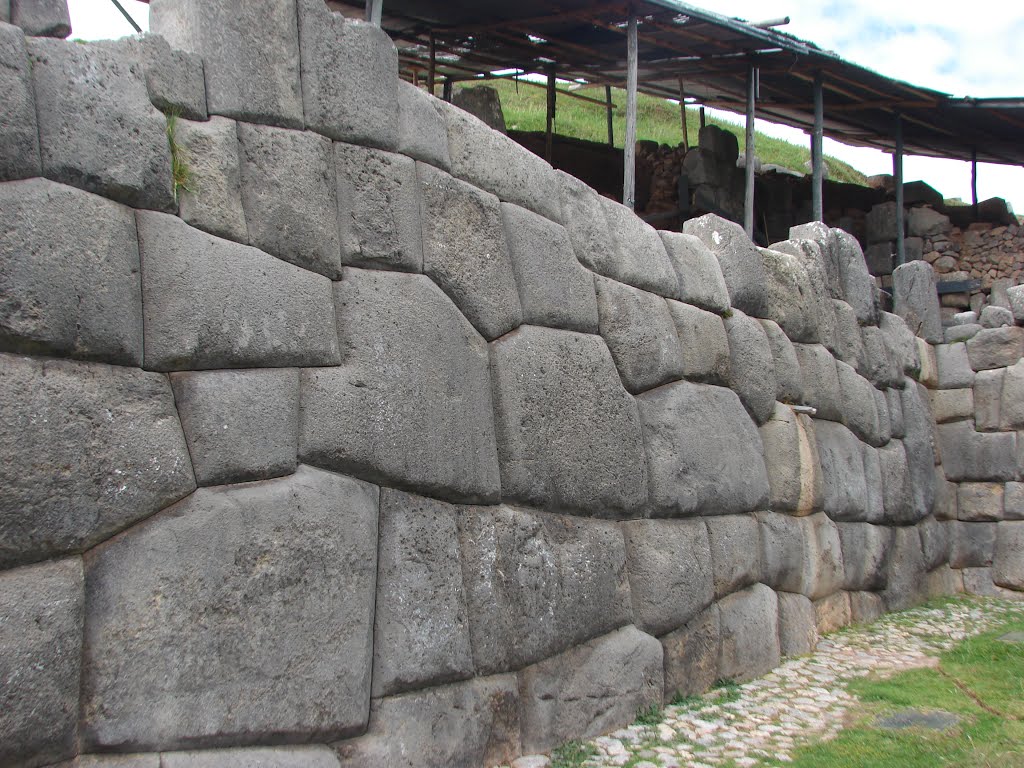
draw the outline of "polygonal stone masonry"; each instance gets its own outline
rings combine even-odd
[[[679,296],[682,301],[708,311],[724,313],[729,309],[729,300],[728,291],[717,259],[698,237],[694,235],[673,232],[659,231],[662,240],[677,277],[679,288]]]
[[[761,255],[740,226],[710,213],[699,218],[686,220],[683,231],[698,238],[717,258],[728,290],[730,305],[754,317],[766,317],[767,291],[765,286],[768,278]]]
[[[665,702],[670,701],[676,696],[689,696],[703,693],[719,680],[718,672],[720,645],[720,620],[718,604],[712,604],[682,627],[660,638],[663,649]]]
[[[803,516],[821,510],[824,502],[821,468],[816,436],[812,421],[808,416],[796,413],[787,405],[777,402],[772,416],[759,430],[764,449],[764,456],[770,489],[769,508]]]
[[[728,336],[722,318],[714,313],[686,304],[672,300],[666,300],[679,340],[683,376],[691,380],[727,386],[730,380],[730,361]]]
[[[178,190],[179,214],[184,221],[196,228],[226,239],[241,243],[249,243],[245,212],[243,207],[237,122],[227,118],[215,116],[204,122],[181,120],[175,121],[174,136],[182,163],[189,170],[186,184]]]
[[[729,341],[730,365],[730,385],[739,396],[744,406],[756,423],[760,425],[766,422],[774,409],[778,387],[774,367],[774,359],[767,335],[758,321],[737,310],[733,311],[724,321]]]
[[[776,384],[776,400],[783,403],[794,404],[800,403],[803,399],[803,382],[802,375],[794,346],[778,324],[771,320],[758,320],[767,338],[772,357]]]
[[[443,118],[438,110],[435,98],[418,87],[399,79],[398,86],[398,120],[399,130],[397,151],[405,156],[431,164],[443,170],[450,171],[451,164],[446,129]]]
[[[765,674],[779,665],[781,657],[778,629],[778,600],[774,591],[762,584],[756,584],[750,588],[730,595],[719,602],[721,634],[718,671],[719,678],[740,681],[750,680]]]
[[[601,196],[600,203],[607,221],[610,240],[604,246],[610,251],[613,265],[608,271],[594,270],[606,276],[665,297],[675,299],[680,297],[679,283],[675,269],[667,254],[666,248],[656,230],[640,218],[632,211],[616,201]]]
[[[41,165],[38,128],[36,120],[35,99],[31,78],[31,71],[23,31],[12,25],[0,22],[0,91],[6,95],[0,106],[0,180],[12,180],[40,175]]]

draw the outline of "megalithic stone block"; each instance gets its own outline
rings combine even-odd
[[[810,514],[823,508],[823,494],[822,475],[815,431],[810,417],[796,414],[788,405],[777,403],[771,418],[760,429],[770,489],[769,507],[774,510],[784,511],[800,515]]]
[[[238,128],[236,120],[215,116],[206,121],[177,120],[175,124],[175,137],[182,161],[189,170],[189,180],[185,187],[179,190],[179,216],[191,226],[219,237],[241,243],[249,243],[249,238],[242,198],[239,153]]]
[[[793,344],[780,327],[773,320],[758,320],[766,335],[772,355],[776,384],[776,399],[780,402],[792,404],[797,404],[803,401],[803,381],[798,359]]]
[[[67,0],[10,0],[10,21],[23,29],[26,35],[37,37],[67,38],[72,32]]]
[[[820,262],[822,274],[830,297],[834,299],[844,299],[840,261],[839,245],[836,235],[837,230],[832,229],[822,222],[809,222],[804,224],[791,227],[789,231],[789,243],[801,246],[807,241],[815,243],[819,252],[816,260]]]
[[[765,317],[768,302],[766,284],[768,278],[762,256],[739,225],[711,214],[684,222],[684,233],[698,237],[717,257],[728,290],[731,305],[754,317]]]
[[[820,306],[806,269],[800,259],[790,254],[765,248],[759,248],[767,278],[766,317],[775,321],[792,341],[806,343],[815,343],[819,341],[820,313],[831,309],[828,305]]]
[[[728,291],[717,259],[698,237],[692,235],[673,232],[659,231],[660,235],[678,278],[681,300],[706,310],[722,313],[729,309],[729,300]]]
[[[852,591],[878,591],[886,586],[887,563],[892,540],[892,528],[866,523],[836,523],[840,538],[844,565],[844,577],[843,588]]]
[[[935,345],[943,342],[943,334],[935,275],[931,265],[923,261],[913,261],[896,268],[893,273],[893,297],[895,313],[904,319],[911,331]]]
[[[879,308],[876,303],[875,297],[874,282],[868,270],[864,256],[858,241],[850,234],[840,229],[833,229],[841,285],[844,299],[852,306],[859,322],[863,325],[874,325],[877,321]]]
[[[437,107],[437,99],[411,83],[399,80],[398,87],[399,133],[397,152],[412,158],[428,163],[449,172],[451,165],[445,122]]]
[[[719,678],[740,681],[751,680],[766,673],[779,665],[781,656],[778,629],[778,600],[775,591],[762,584],[757,584],[747,589],[733,594],[720,601],[721,640],[719,662]]]
[[[835,299],[832,294],[842,294],[838,288],[830,289],[830,278],[827,273],[826,259],[830,246],[821,244],[833,242],[830,234],[821,242],[811,239],[800,239],[783,241],[771,245],[771,250],[792,255],[800,261],[806,273],[811,294],[806,299],[817,305],[817,333],[819,342],[835,354],[838,354],[837,320],[829,310]],[[833,270],[839,268],[832,263]]]
[[[724,321],[729,341],[730,363],[730,387],[736,391],[748,412],[758,425],[765,424],[774,409],[778,389],[771,346],[760,322],[735,309]]]
[[[1024,591],[1024,521],[1000,522],[997,529],[992,578],[996,585],[1019,591]]]
[[[714,313],[681,302],[666,300],[674,322],[681,349],[683,376],[688,379],[727,386],[730,380],[730,364],[728,336],[722,318]]]
[[[0,180],[20,179],[40,175],[41,165],[38,129],[30,66],[23,31],[14,26],[0,22],[0,90],[4,95],[0,108]]]

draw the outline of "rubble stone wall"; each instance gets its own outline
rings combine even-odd
[[[996,492],[1008,511],[1024,472],[1024,442],[1013,428],[987,433],[985,424],[1018,424],[1007,342],[967,341],[967,371],[911,332],[903,318],[884,311],[854,237],[815,223],[768,249],[754,248],[738,226],[710,215],[688,222],[684,233],[660,232],[470,116],[398,80],[396,49],[379,29],[331,14],[321,0],[152,0],[153,37],[92,45],[34,36],[0,22],[6,93],[0,132],[0,484],[0,765],[37,767],[72,760],[84,766],[488,766],[628,724],[639,710],[727,679],[747,680],[812,647],[819,633],[965,587],[1021,589],[1019,522],[974,523]],[[934,419],[946,391],[978,392],[985,373],[1004,370],[997,421]]]

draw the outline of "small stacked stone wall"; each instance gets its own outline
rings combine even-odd
[[[978,222],[970,225],[959,237],[960,242],[958,267],[969,274],[971,278],[982,280],[983,285],[990,288],[997,280],[1009,280],[1011,285],[1020,285],[1024,274],[1024,231],[1018,224],[1000,225]]]

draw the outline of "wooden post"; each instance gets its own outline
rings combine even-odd
[[[706,126],[705,107],[701,105],[699,113],[700,123],[700,128],[702,129]]]
[[[679,77],[679,89],[680,111],[684,147],[689,148],[688,132],[685,97],[685,86],[683,78]]]
[[[605,86],[606,108],[608,146],[613,148],[614,144],[613,110],[612,91],[610,84]]]
[[[548,163],[551,163],[553,154],[553,129],[555,117],[556,101],[556,80],[555,71],[553,67],[548,69],[547,89],[547,101],[546,122],[545,145],[545,158]]]
[[[452,101],[453,89],[453,83],[450,76],[445,78],[443,85],[443,91],[442,96],[443,100],[450,103]]]
[[[904,265],[905,261],[905,223],[903,176],[903,135],[901,115],[897,114],[895,120],[895,151],[893,157],[893,172],[896,196],[896,227],[897,231],[896,252],[896,266]]]
[[[823,222],[823,113],[824,109],[823,98],[823,79],[820,71],[815,73],[814,82],[814,124],[811,148],[812,174],[812,216],[814,221]]]
[[[977,153],[976,148],[972,147],[971,162],[971,181],[972,203],[972,217],[974,221],[978,221],[978,204],[977,179]]]
[[[624,144],[624,171],[623,204],[632,210],[635,209],[635,157],[637,108],[638,66],[638,39],[637,20],[631,9],[628,25],[627,42],[627,99],[626,130]]]
[[[429,54],[428,77],[428,89],[431,96],[435,96],[436,66],[436,44],[435,35],[432,30],[429,35]]]
[[[753,241],[754,211],[754,197],[755,175],[754,170],[755,148],[754,130],[755,120],[755,102],[757,70],[752,61],[748,67],[745,149],[745,191],[744,214],[744,228],[747,235]]]
[[[381,27],[382,10],[383,0],[367,0],[366,5],[365,20],[378,27]]]

